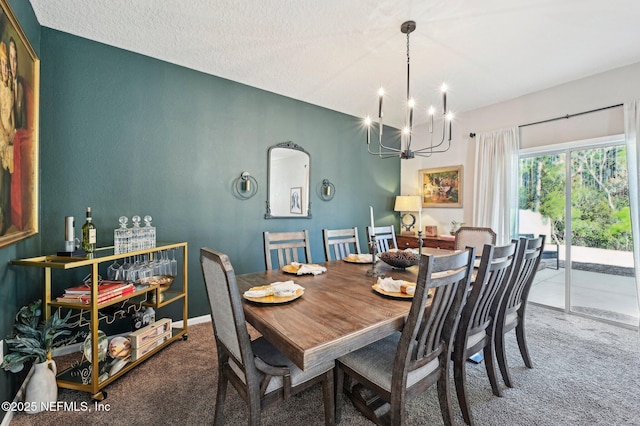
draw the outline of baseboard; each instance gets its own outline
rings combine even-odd
[[[198,317],[190,318],[188,318],[188,322],[187,323],[189,326],[203,323],[207,323],[212,321],[211,314],[206,314],[208,315],[203,315]],[[182,320],[171,323],[176,327],[179,328],[183,328],[183,322]]]

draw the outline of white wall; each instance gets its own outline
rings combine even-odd
[[[440,208],[424,208],[422,214],[423,225],[438,225],[439,234],[448,233],[450,220],[463,221],[472,226],[475,139],[469,137],[470,132],[478,133],[540,121],[623,103],[640,98],[640,62],[638,63],[574,81],[507,101],[459,114],[454,121],[454,134],[451,148],[447,153],[435,154],[429,158],[419,158],[401,161],[401,195],[419,194],[419,169],[463,164],[463,205],[462,209]],[[599,112],[528,127],[521,128],[521,149],[624,133],[622,106]],[[426,138],[426,125],[415,128],[414,148],[421,147],[420,141]]]

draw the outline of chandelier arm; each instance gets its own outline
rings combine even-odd
[[[441,153],[446,152],[450,149],[451,143],[450,139],[449,141],[448,139],[447,148],[445,149],[441,149],[439,150],[433,149],[438,147],[442,144],[437,145],[432,148],[430,147],[428,148],[424,148],[414,151],[417,155],[424,156],[429,156],[434,153]]]

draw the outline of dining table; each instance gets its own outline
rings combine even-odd
[[[371,263],[353,263],[342,260],[320,263],[327,271],[317,275],[295,275],[280,269],[237,275],[236,280],[241,294],[253,287],[265,286],[275,282],[292,281],[305,289],[299,298],[285,303],[257,303],[243,298],[243,308],[246,320],[272,344],[294,363],[303,370],[322,362],[333,360],[385,337],[402,329],[411,305],[411,297],[391,297],[373,289],[378,277],[370,275]],[[381,261],[377,261],[374,270],[383,276],[415,283],[418,275],[418,265],[403,269],[395,269]],[[453,253],[449,250],[423,249],[423,253],[438,254]]]

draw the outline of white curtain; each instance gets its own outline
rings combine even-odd
[[[640,163],[640,150],[638,147],[638,138],[640,135],[640,101],[634,101],[624,104],[624,114],[625,136],[627,155],[628,184],[629,190],[631,222],[632,226],[633,250],[637,298],[639,309],[640,307],[640,215],[638,197],[638,191],[640,187],[640,176],[638,172],[638,166]],[[639,331],[640,329],[640,320],[639,322]]]
[[[519,131],[516,127],[484,133],[478,133],[476,144],[473,215],[473,226],[489,227],[497,233],[497,245],[503,245],[508,243],[515,232],[515,222],[518,204]]]

